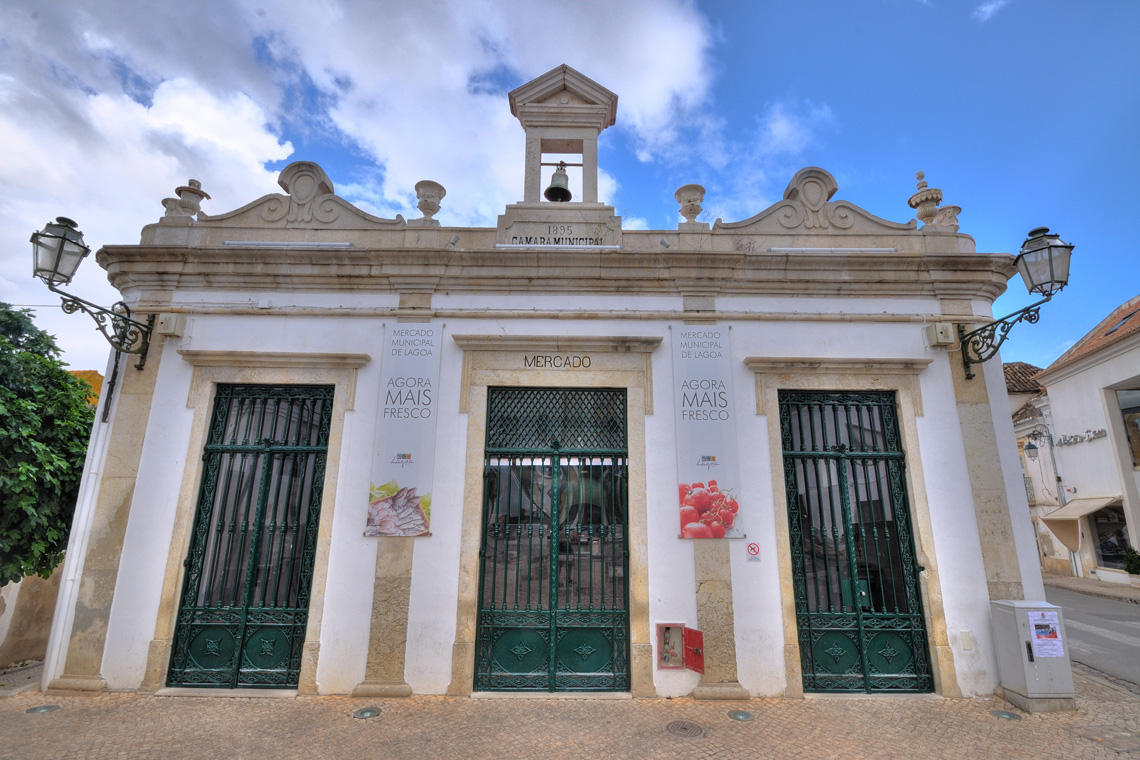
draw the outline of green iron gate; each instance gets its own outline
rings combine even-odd
[[[779,400],[797,622],[805,691],[819,692],[929,692],[933,687],[919,586],[906,492],[904,454],[901,450],[894,396],[890,391],[860,393],[780,391]]]
[[[333,386],[219,385],[205,453],[203,475],[173,645],[168,685],[175,686],[282,688],[297,685],[310,595],[333,398]]]
[[[490,388],[488,402],[480,592],[474,686],[477,691],[626,691],[630,688],[629,657],[626,408],[624,389],[558,389]]]

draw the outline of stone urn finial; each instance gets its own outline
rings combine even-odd
[[[925,173],[920,171],[916,173],[917,185],[917,192],[908,199],[908,205],[916,210],[916,217],[924,224],[930,224],[934,219],[937,213],[937,208],[942,199],[942,191],[936,188],[929,188],[925,178]]]
[[[423,214],[423,221],[437,221],[432,218],[441,208],[440,202],[446,194],[445,188],[439,183],[429,180],[422,180],[414,186],[419,202],[417,207]]]
[[[196,216],[200,209],[202,199],[210,199],[209,195],[201,189],[201,183],[195,179],[189,179],[186,186],[177,187],[175,191],[177,197],[163,199],[162,203],[166,210],[165,217],[185,217],[190,218]]]
[[[703,210],[701,205],[705,194],[705,188],[698,184],[685,184],[675,192],[674,198],[680,205],[680,212],[688,224],[695,223],[696,219]]]

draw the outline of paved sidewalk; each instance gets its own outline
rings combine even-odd
[[[814,697],[802,700],[764,699],[739,702],[698,702],[690,700],[478,699],[435,697],[383,700],[344,697],[250,698],[185,698],[109,692],[90,697],[47,697],[35,690],[0,699],[0,758],[179,759],[220,758],[406,759],[435,758],[555,759],[620,758],[924,758],[1140,758],[1140,698],[1080,668],[1076,673],[1078,711],[1027,716],[996,697],[952,700],[928,696],[864,697]],[[666,727],[680,720],[697,735],[689,737],[671,734]],[[354,710],[377,705],[380,716],[356,720]],[[747,710],[755,719],[743,723],[729,717],[730,710]],[[1021,715],[1020,721],[996,717],[989,711],[998,709]],[[27,713],[29,707],[59,705],[53,712]]]
[[[1045,586],[1071,591],[1104,598],[1140,604],[1140,587],[1077,577],[1043,574],[1042,579]]]

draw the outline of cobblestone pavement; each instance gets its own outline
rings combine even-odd
[[[1140,758],[1140,698],[1087,669],[1076,671],[1078,711],[1027,715],[996,697],[953,700],[927,696],[863,697],[811,697],[803,700],[763,699],[740,702],[699,702],[690,700],[478,699],[435,697],[383,700],[344,697],[226,698],[167,697],[132,693],[105,693],[88,697],[46,697],[35,689],[0,698],[0,758],[164,759],[199,758],[337,758],[418,758],[543,758],[749,758],[1129,758]],[[684,721],[704,729],[695,737],[676,736],[665,729],[673,721]],[[353,718],[354,710],[377,705],[381,715],[368,719]],[[755,719],[743,723],[728,717],[731,710],[747,710]],[[1020,715],[1020,721],[995,717],[990,710],[1004,710]],[[59,710],[28,714],[28,708],[51,704]]]

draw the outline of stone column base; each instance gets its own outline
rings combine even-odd
[[[44,694],[50,696],[92,696],[106,689],[106,680],[99,675],[63,675],[50,682]]]
[[[696,687],[692,693],[692,698],[698,700],[746,700],[751,699],[751,694],[737,682],[702,684]]]
[[[412,695],[411,686],[403,682],[390,682],[370,681],[366,680],[357,685],[352,692],[352,697],[404,698]]]

